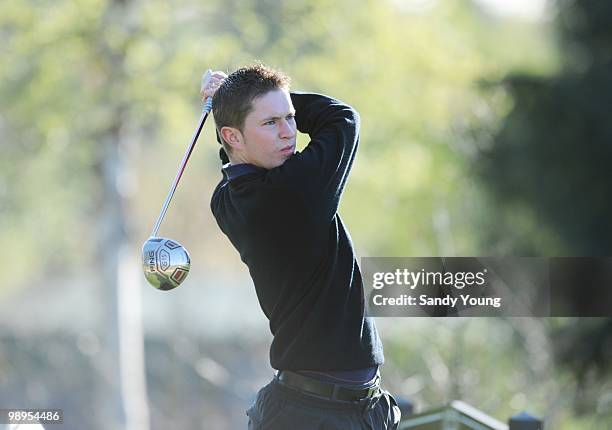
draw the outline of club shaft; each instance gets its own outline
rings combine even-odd
[[[151,237],[156,237],[158,231],[167,211],[167,210],[175,192],[179,182],[185,170],[188,161],[194,148],[206,120],[211,109],[212,102],[210,96],[204,105],[201,117],[200,118],[198,126],[192,137],[191,142],[182,160],[177,173],[164,203],[161,211],[151,234]]]

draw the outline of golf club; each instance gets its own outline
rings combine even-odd
[[[181,244],[174,240],[156,236],[180,180],[206,120],[212,108],[212,98],[208,97],[205,101],[197,129],[194,133],[189,146],[183,158],[158,218],[149,239],[143,244],[142,253],[143,269],[145,277],[150,284],[160,290],[166,291],[178,287],[186,278],[190,269],[190,258],[188,252]],[[202,77],[201,88],[205,86],[212,75],[210,68]]]

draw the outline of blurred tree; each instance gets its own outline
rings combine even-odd
[[[351,228],[361,255],[475,255],[482,226],[472,217],[475,191],[465,159],[473,148],[460,132],[468,125],[495,113],[483,104],[475,80],[482,75],[499,76],[512,67],[544,71],[553,65],[540,27],[488,21],[468,0],[451,0],[443,2],[362,2],[358,8],[346,0],[287,2],[275,0],[236,2],[184,2],[179,9],[162,0],[143,3],[120,17],[126,22],[109,32],[98,28],[104,2],[82,0],[58,5],[51,11],[26,3],[8,6],[0,21],[8,42],[1,47],[3,62],[0,85],[3,153],[0,177],[1,209],[0,242],[19,244],[23,252],[10,255],[7,264],[15,270],[14,285],[53,273],[63,275],[87,266],[95,244],[82,241],[97,214],[102,182],[96,181],[97,153],[105,150],[97,138],[112,126],[120,109],[123,126],[118,129],[125,141],[123,163],[129,163],[119,181],[119,191],[128,202],[124,212],[128,237],[145,237],[195,121],[198,77],[207,66],[229,70],[258,58],[286,70],[294,79],[294,88],[327,92],[354,105],[364,117],[360,152],[341,210]],[[218,177],[219,164],[213,154],[193,160],[189,174],[202,180],[184,182],[172,216],[164,224],[183,237],[197,235],[203,227],[212,232],[211,239],[192,245],[206,250],[207,259],[227,264],[229,249],[214,227],[214,220],[193,209],[194,202],[202,202],[202,186],[211,188]],[[124,62],[123,73],[109,78],[110,69],[104,58]],[[59,250],[44,256],[34,270],[32,263],[38,248]],[[518,56],[513,44],[530,42],[531,49]],[[136,192],[138,167],[147,192]],[[213,144],[207,129],[202,140]],[[113,49],[125,52],[120,58]]]
[[[133,405],[138,405],[138,399],[126,398],[127,388],[134,386],[134,378],[144,374],[142,358],[133,354],[142,342],[141,333],[135,333],[130,325],[123,326],[119,309],[126,275],[121,266],[127,239],[125,208],[127,155],[130,151],[128,98],[124,89],[126,85],[126,53],[139,32],[136,10],[131,1],[115,0],[104,3],[93,0],[55,2],[51,4],[14,3],[3,5],[0,30],[7,41],[0,48],[3,57],[2,80],[0,87],[2,134],[2,209],[4,222],[1,228],[3,246],[14,241],[16,250],[4,262],[14,267],[16,275],[8,285],[8,289],[26,280],[42,281],[84,273],[96,279],[96,289],[90,292],[99,312],[97,334],[104,346],[94,359],[100,374],[95,387],[98,419],[110,428],[122,428],[134,413]],[[123,337],[130,338],[132,345],[121,342]]]
[[[105,347],[101,352],[101,361],[106,378],[106,383],[101,390],[105,399],[106,418],[111,428],[149,430],[143,353],[144,343],[141,325],[133,323],[134,318],[139,321],[140,315],[131,316],[134,310],[140,308],[139,296],[140,283],[134,281],[134,265],[125,260],[138,259],[138,254],[128,251],[128,229],[126,217],[127,172],[135,167],[129,165],[129,153],[134,150],[134,143],[129,132],[131,102],[124,92],[129,83],[127,72],[128,65],[127,58],[131,47],[141,36],[139,5],[130,0],[111,0],[102,8],[98,23],[89,32],[88,44],[97,54],[90,70],[98,73],[103,91],[96,94],[95,102],[104,105],[106,112],[106,120],[90,129],[97,144],[93,159],[93,174],[100,191],[94,201],[96,205],[94,224],[96,228],[94,257],[99,263],[96,273],[99,290],[97,294],[104,314],[100,331]]]
[[[483,115],[493,115],[484,108],[479,90],[472,83],[482,75],[500,75],[510,67],[518,66],[530,70],[548,69],[552,63],[541,28],[502,22],[490,23],[469,0],[435,2],[392,1],[388,2],[362,1],[357,8],[351,1],[284,2],[277,0],[253,2],[229,1],[205,17],[218,63],[229,71],[256,58],[282,68],[293,76],[293,88],[325,92],[349,102],[359,110],[363,117],[361,147],[341,209],[363,255],[430,255],[473,254],[478,242],[479,226],[470,216],[472,204],[465,194],[472,192],[465,152],[471,150],[460,131]],[[513,48],[515,43],[531,43],[532,49],[519,56]]]
[[[577,381],[577,387],[574,396],[574,409],[579,416],[590,416],[594,411],[609,420],[611,415],[612,401],[610,394],[611,384],[610,375],[612,371],[612,318],[581,318],[562,322],[557,324],[553,332],[553,338],[557,360],[560,364],[573,372]]]
[[[483,150],[477,160],[479,174],[491,192],[499,210],[495,224],[489,223],[488,235],[482,238],[494,244],[490,248],[516,254],[539,255],[610,256],[612,252],[612,201],[609,197],[612,186],[612,170],[609,163],[612,158],[612,124],[609,120],[612,99],[612,3],[606,0],[560,0],[557,22],[563,68],[557,75],[545,78],[524,74],[511,74],[503,82],[511,95],[513,106],[489,149]],[[594,404],[598,412],[610,414],[609,383],[612,358],[612,318],[596,319],[564,319],[554,325],[552,330],[557,360],[575,373],[578,383],[575,399],[577,413],[592,414]],[[527,223],[538,228],[525,229],[525,218]]]
[[[612,254],[612,230],[609,225],[612,214],[612,205],[608,195],[612,185],[612,170],[609,165],[612,154],[612,124],[609,120],[609,108],[612,104],[612,3],[602,0],[560,1],[559,26],[561,49],[565,66],[562,72],[550,78],[535,78],[527,74],[512,74],[503,81],[512,96],[514,104],[490,150],[482,151],[478,163],[482,177],[505,212],[516,206],[527,206],[535,217],[540,230],[549,231],[558,239],[556,246],[546,246],[533,241],[519,225],[512,225],[512,217],[502,217],[500,222],[493,225],[493,234],[513,241],[516,250],[529,254],[595,256],[606,256]]]

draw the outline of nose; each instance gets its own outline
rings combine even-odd
[[[294,137],[296,133],[295,124],[293,121],[289,121],[285,119],[282,119],[280,124],[279,131],[279,137],[282,139],[289,139]]]

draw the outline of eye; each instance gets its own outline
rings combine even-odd
[[[290,114],[286,116],[286,120],[289,121],[293,120],[295,119],[295,115],[294,114]]]
[[[264,125],[273,125],[275,124],[275,120],[271,120],[264,122],[263,126]]]

